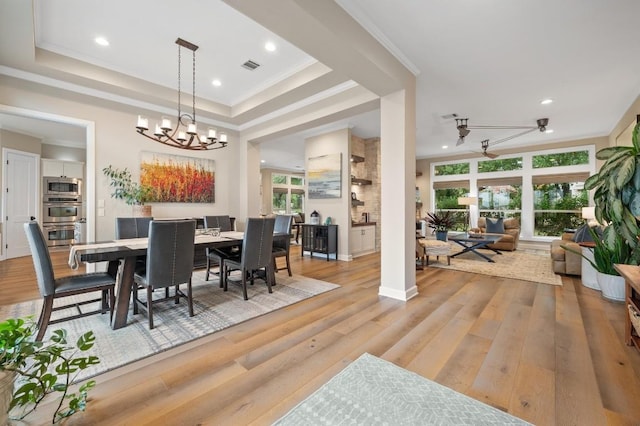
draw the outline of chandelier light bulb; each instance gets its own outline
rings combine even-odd
[[[180,131],[177,138],[178,140],[183,142],[186,141],[186,133],[184,131]]]
[[[227,141],[227,134],[225,133],[221,133],[220,136],[220,142],[226,143]]]
[[[163,117],[160,128],[167,131],[172,130],[172,125],[170,119],[164,118]]]
[[[187,134],[192,135],[196,135],[197,133],[197,128],[195,123],[190,123],[188,126],[187,130]]]
[[[163,136],[164,134],[160,126],[161,125],[156,124],[155,129],[154,135],[157,137]]]
[[[136,128],[140,130],[148,130],[148,119],[147,119],[144,117],[139,115],[138,118]]]

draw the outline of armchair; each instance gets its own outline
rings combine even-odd
[[[520,228],[519,218],[508,218],[503,221],[505,234],[501,239],[495,243],[487,245],[492,249],[501,250],[512,251],[516,250],[519,242]],[[481,233],[487,233],[486,224],[486,218],[481,216],[478,220],[478,227],[470,229],[470,232]]]
[[[562,235],[561,239],[552,241],[550,252],[553,266],[553,270],[555,273],[580,276],[582,273],[582,257],[578,254],[564,249],[562,246],[565,246],[580,253],[582,248],[578,243],[573,241],[574,234],[565,232]]]

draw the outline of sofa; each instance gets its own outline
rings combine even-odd
[[[495,243],[487,245],[488,247],[497,250],[513,251],[516,250],[519,242],[520,230],[520,226],[519,219],[514,218],[503,219],[504,229],[504,233],[502,238]],[[487,233],[486,226],[486,217],[479,217],[477,227],[470,229],[470,232],[479,233]]]
[[[562,234],[561,240],[552,240],[550,252],[552,260],[553,270],[554,272],[559,274],[574,275],[580,276],[582,272],[582,256],[577,253],[581,253],[581,247],[578,243],[573,241],[574,237],[574,233],[568,233],[566,232]],[[571,251],[565,250],[562,246],[567,247],[577,252],[575,253]]]

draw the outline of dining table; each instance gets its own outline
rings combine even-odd
[[[130,299],[134,282],[135,266],[137,257],[146,255],[148,246],[148,238],[136,238],[75,245],[71,246],[68,264],[73,269],[77,269],[81,263],[89,263],[108,262],[108,271],[113,274],[116,281],[116,298],[111,323],[112,329],[118,329],[126,326],[128,316]],[[209,248],[223,248],[243,245],[244,232],[228,231],[216,236],[206,233],[197,232],[194,239],[194,249]],[[283,238],[290,237],[290,234],[274,234],[274,238]]]

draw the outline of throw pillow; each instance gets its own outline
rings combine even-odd
[[[489,233],[504,234],[505,232],[503,220],[503,218],[494,219],[488,218],[486,218],[486,232]]]

